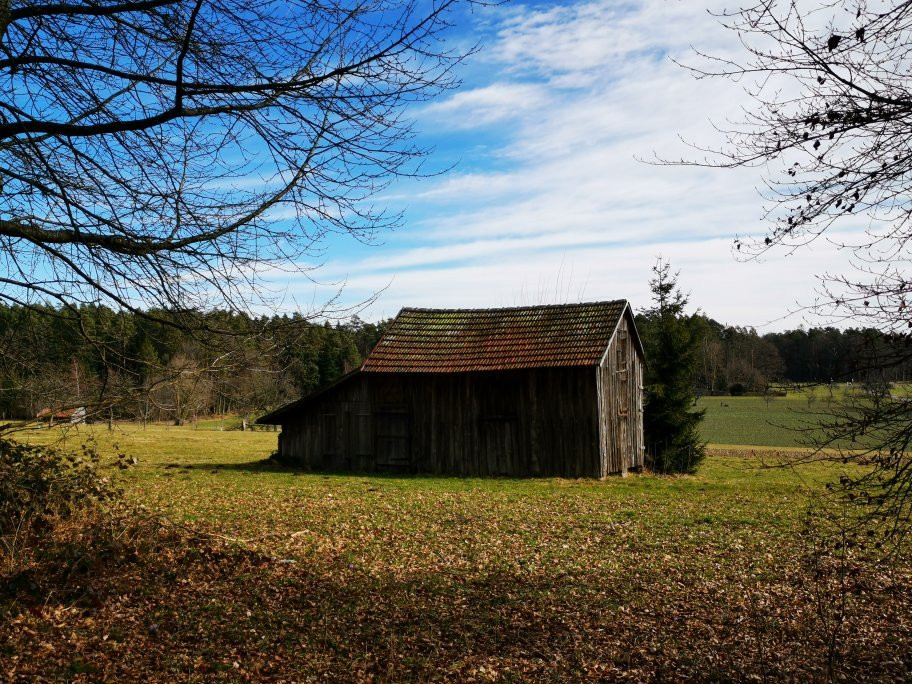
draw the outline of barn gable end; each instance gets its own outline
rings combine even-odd
[[[283,425],[278,448],[281,457],[312,469],[431,473],[470,476],[535,476],[600,477],[642,466],[642,351],[627,301],[579,304],[480,310],[403,309],[360,368],[324,389],[260,418],[258,422]]]

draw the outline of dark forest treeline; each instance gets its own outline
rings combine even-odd
[[[803,328],[761,335],[751,328],[724,325],[702,314],[694,314],[687,319],[691,334],[698,341],[699,351],[693,382],[699,392],[726,393],[730,391],[765,392],[771,383],[823,383],[852,380],[886,382],[912,379],[912,353],[907,336],[891,336],[874,329]],[[647,316],[639,315],[637,319],[638,330],[645,339],[651,334],[652,323]]]
[[[34,418],[44,409],[56,410],[81,406],[94,407],[96,419],[191,420],[207,415],[231,413],[252,416],[308,393],[356,367],[381,336],[387,322],[367,323],[355,316],[343,323],[314,322],[301,316],[277,316],[257,318],[217,311],[204,314],[182,314],[181,326],[172,325],[174,317],[166,311],[148,311],[143,316],[99,307],[82,307],[77,318],[59,309],[0,306],[0,418]],[[814,328],[758,335],[754,329],[726,326],[701,314],[688,317],[690,333],[699,341],[699,353],[693,381],[698,391],[723,393],[735,388],[762,393],[771,383],[867,380],[875,366],[878,380],[912,380],[912,362],[907,357],[907,338],[892,338],[875,330]],[[642,337],[649,338],[652,322],[641,314],[636,321]]]
[[[216,311],[204,314],[181,314],[180,326],[172,325],[176,317],[164,311],[150,311],[142,316],[101,307],[82,307],[77,318],[62,310],[1,306],[0,313],[0,413],[3,418],[33,418],[44,409],[58,410],[80,406],[95,407],[96,418],[187,421],[206,415],[231,413],[250,415],[297,398],[333,380],[358,365],[382,334],[385,324],[365,323],[355,316],[344,323],[317,323],[300,316],[252,317]]]

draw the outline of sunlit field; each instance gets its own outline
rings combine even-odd
[[[160,553],[161,567],[127,572],[108,579],[90,608],[63,605],[22,619],[27,630],[10,631],[0,664],[27,663],[58,679],[81,673],[110,678],[133,676],[162,681],[172,678],[403,681],[523,681],[528,680],[822,678],[826,661],[814,584],[809,574],[810,549],[800,537],[811,492],[840,473],[833,466],[768,467],[778,452],[718,450],[694,476],[666,477],[635,475],[599,480],[476,479],[303,473],[265,460],[275,447],[276,433],[195,429],[188,427],[119,425],[30,431],[19,439],[43,442],[64,437],[69,446],[90,442],[110,458],[119,450],[138,462],[125,471],[109,470],[142,515],[183,526],[199,548],[171,547]],[[843,669],[853,679],[904,672],[905,662],[884,657],[910,645],[908,595],[900,592],[886,604],[854,604],[846,624],[854,636],[844,644]],[[49,649],[36,651],[32,634],[40,630]]]
[[[819,385],[789,390],[785,396],[704,396],[697,400],[696,407],[707,410],[701,428],[701,434],[706,441],[713,445],[729,445],[775,447],[804,447],[821,434],[819,428],[844,401],[863,398],[863,387],[856,385],[842,383],[830,385]],[[909,394],[909,386],[893,387],[894,394]]]

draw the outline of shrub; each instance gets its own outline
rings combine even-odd
[[[98,475],[99,456],[93,448],[84,445],[80,453],[72,453],[54,447],[28,445],[0,439],[0,537],[23,537],[46,530],[53,520],[71,517],[77,510],[99,502],[115,499],[119,493],[108,480]]]
[[[0,439],[0,621],[30,605],[43,605],[52,595],[63,601],[95,600],[91,584],[109,582],[124,564],[135,563],[149,556],[150,550],[161,546],[162,527],[157,517],[140,515],[123,501],[121,491],[99,472],[100,458],[94,447],[84,446],[77,452],[69,452],[55,447],[27,445]],[[121,453],[114,466],[128,468],[129,459]]]
[[[731,396],[743,396],[747,391],[745,386],[741,383],[733,383],[729,388],[729,392]]]

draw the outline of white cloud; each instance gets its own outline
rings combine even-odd
[[[691,294],[692,309],[699,308],[719,321],[771,330],[799,325],[805,321],[801,314],[784,317],[811,301],[817,281],[813,274],[847,266],[847,258],[824,243],[790,257],[775,254],[763,262],[734,263],[731,242],[724,239],[638,244],[594,245],[583,240],[555,247],[548,239],[524,241],[482,241],[444,247],[438,251],[422,249],[403,251],[384,265],[379,257],[353,266],[349,273],[331,270],[342,264],[328,264],[330,274],[346,282],[346,298],[352,302],[364,300],[384,287],[381,297],[361,315],[376,318],[393,316],[402,306],[447,307],[508,306],[628,298],[638,310],[651,305],[648,284],[657,255],[670,259],[674,269],[681,269],[680,286]],[[309,280],[290,285],[290,293],[319,302],[313,284]]]
[[[518,72],[533,69],[562,83],[579,81],[564,81],[567,77],[576,74],[596,74],[607,67],[616,73],[628,71],[629,58],[638,55],[657,56],[687,52],[693,44],[719,53],[730,50],[732,42],[708,16],[704,5],[680,0],[643,0],[631,3],[602,0],[551,7],[543,10],[519,5],[498,31],[498,42],[492,48],[492,55]]]
[[[532,111],[551,106],[548,89],[541,84],[521,83],[497,83],[481,88],[461,90],[448,99],[433,103],[424,108],[423,117],[449,126],[454,129],[476,127],[514,118],[520,111]]]
[[[658,253],[670,258],[693,302],[709,315],[732,324],[762,326],[813,300],[817,272],[846,268],[846,258],[824,243],[790,257],[775,253],[762,262],[739,263],[732,254],[733,237],[762,233],[762,205],[754,187],[760,182],[759,170],[719,171],[705,168],[652,166],[636,158],[694,156],[678,136],[705,146],[721,139],[708,120],[737,119],[746,99],[740,83],[695,80],[667,56],[686,57],[691,45],[721,56],[738,50],[736,38],[720,28],[699,3],[652,0],[628,3],[601,1],[541,7],[517,5],[493,8],[494,39],[477,58],[470,87],[423,109],[419,126],[462,140],[465,172],[455,171],[424,185],[392,189],[409,199],[408,227],[375,251],[347,252],[347,259],[327,262],[325,279],[347,282],[346,298],[353,302],[389,285],[366,315],[391,316],[402,306],[504,306],[585,299],[628,298],[640,307],[647,305],[650,270]],[[777,328],[802,322],[794,318],[772,325]]]

